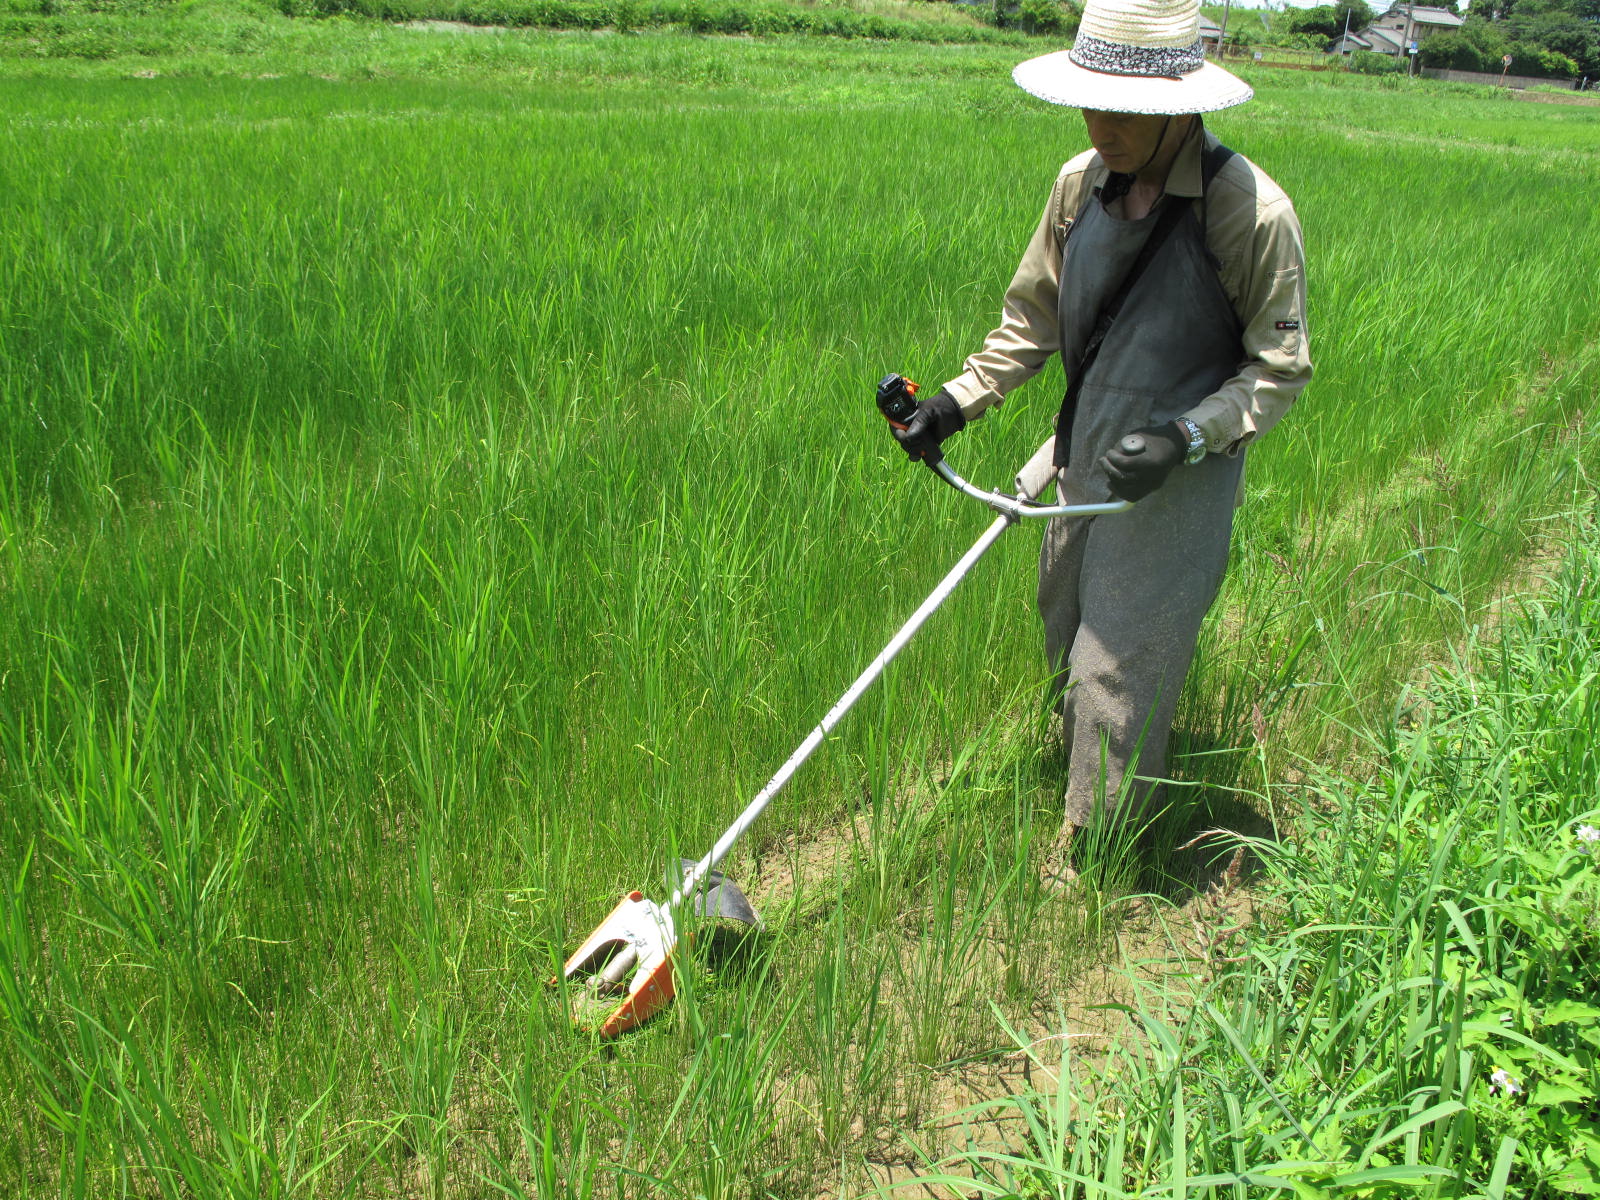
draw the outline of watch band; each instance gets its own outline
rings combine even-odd
[[[1206,456],[1207,450],[1203,433],[1195,422],[1185,417],[1178,417],[1175,422],[1187,437],[1186,455],[1184,461],[1186,465],[1196,464]]]

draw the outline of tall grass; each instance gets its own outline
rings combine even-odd
[[[1497,633],[1467,642],[1461,658],[1409,693],[1405,719],[1379,740],[1384,769],[1367,785],[1322,773],[1294,844],[1260,844],[1269,874],[1258,900],[1263,926],[1244,961],[1206,988],[1146,986],[1131,1016],[1143,1035],[1098,1063],[1073,1054],[1070,1035],[1041,1048],[1019,1035],[1058,1085],[1049,1093],[1023,1092],[989,1106],[1016,1114],[1024,1129],[1013,1152],[960,1154],[932,1179],[974,1179],[979,1193],[1079,1197],[1111,1195],[1261,1195],[1519,1197],[1590,1195],[1600,1188],[1600,1144],[1592,1114],[1600,1082],[1600,1009],[1595,1003],[1599,767],[1594,741],[1597,536],[1591,491],[1584,497],[1568,560],[1548,597],[1523,602]]]
[[[49,79],[0,81],[0,763],[3,907],[0,1189],[19,1195],[801,1195],[862,1189],[880,1142],[951,1105],[951,1065],[996,1048],[992,1000],[1012,1023],[1051,1009],[1076,964],[1098,954],[1131,870],[1169,888],[1180,866],[1108,853],[1102,888],[1069,906],[1039,890],[1028,847],[1052,833],[1062,770],[1040,699],[1027,536],[1011,535],[809,767],[730,866],[767,911],[770,931],[738,946],[707,932],[669,1020],[604,1052],[568,1018],[579,998],[542,986],[555,961],[628,887],[650,887],[677,855],[701,852],[986,519],[902,463],[867,403],[867,387],[891,367],[937,381],[982,336],[1056,165],[1081,143],[1075,124],[1003,91],[1010,51],[616,38],[509,38],[476,69],[458,41],[368,30],[359,52],[335,30],[323,78]],[[1312,252],[1317,388],[1253,459],[1235,566],[1182,719],[1182,804],[1153,840],[1171,846],[1241,793],[1268,810],[1281,802],[1279,755],[1392,708],[1405,671],[1471,625],[1592,451],[1569,433],[1594,382],[1595,298],[1567,278],[1600,238],[1592,205],[1560,184],[1596,153],[1593,127],[1551,153],[1499,146],[1500,106],[1458,100],[1455,145],[1350,139],[1349,116],[1383,129],[1393,97],[1284,85],[1218,125],[1296,195]],[[1040,439],[1056,385],[1042,382],[951,445],[970,475],[1000,482]],[[1438,239],[1412,260],[1358,250],[1395,221],[1394,195],[1361,184],[1397,173]],[[1453,213],[1513,210],[1532,191],[1542,213],[1494,233]],[[362,80],[392,52],[404,77]],[[1555,139],[1532,112],[1527,144]]]
[[[123,63],[120,71],[174,69],[186,74],[204,73],[220,62],[230,71],[277,58],[299,73],[309,52],[319,58],[360,56],[364,69],[393,69],[397,57],[412,67],[454,58],[479,65],[536,62],[540,56],[523,45],[525,30],[568,30],[629,36],[667,32],[764,38],[799,36],[938,44],[1037,45],[1036,26],[1050,23],[1049,9],[1030,15],[1019,28],[996,28],[990,9],[912,0],[854,0],[820,3],[809,0],[349,0],[39,0],[8,0],[0,6],[0,60],[26,66]],[[441,28],[460,46],[445,48],[436,43]],[[402,25],[398,43],[384,24]]]

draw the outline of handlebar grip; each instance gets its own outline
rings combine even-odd
[[[1143,436],[1139,434],[1130,434],[1121,439],[1118,448],[1122,454],[1131,457],[1143,454],[1147,448],[1147,444]]]
[[[908,425],[919,407],[915,397],[919,385],[896,373],[892,373],[882,378],[877,387],[877,404],[881,413],[890,424],[902,430]]]
[[[877,387],[877,404],[880,412],[893,428],[904,431],[920,407],[915,397],[920,385],[897,373],[890,373],[881,379]],[[924,450],[921,460],[930,470],[936,470],[943,461],[942,452],[936,444]]]

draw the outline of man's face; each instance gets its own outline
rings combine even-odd
[[[1162,115],[1132,114],[1083,109],[1082,113],[1091,142],[1110,170],[1119,173],[1135,173],[1152,160],[1165,129],[1176,123],[1172,118]]]

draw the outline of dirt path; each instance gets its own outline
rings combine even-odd
[[[1055,1095],[1063,1040],[1069,1040],[1072,1059],[1093,1071],[1113,1045],[1131,1035],[1127,1009],[1158,993],[1179,999],[1235,959],[1256,906],[1241,848],[1199,890],[1169,900],[1155,897],[1092,898],[1112,912],[1104,939],[1089,949],[1083,964],[1059,984],[1039,989],[1015,1030],[1026,1042],[1020,1046],[995,1023],[992,1049],[929,1069],[903,1064],[884,1087],[918,1097],[904,1106],[887,1105],[894,1117],[870,1127],[857,1121],[844,1156],[834,1157],[816,1196],[830,1200],[879,1194],[938,1197],[962,1195],[957,1191],[910,1184],[944,1158],[971,1147],[1011,1153],[1027,1150],[1025,1125],[1007,1098],[1020,1094]],[[859,813],[841,823],[777,840],[740,872],[751,900],[771,918],[806,922],[832,907],[834,884],[857,864],[871,861],[873,831],[868,816]],[[981,968],[998,978],[1003,952],[996,945]],[[1212,835],[1202,835],[1180,849],[1198,852]],[[1072,904],[1070,893],[1048,901],[1052,904]]]

